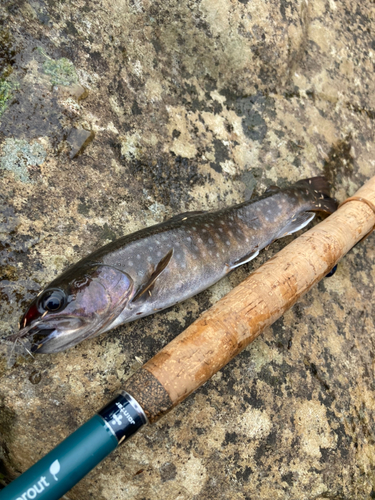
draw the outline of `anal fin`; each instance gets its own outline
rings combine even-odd
[[[303,212],[290,221],[286,226],[282,229],[277,237],[277,239],[290,235],[298,231],[306,226],[315,217],[315,213],[309,212]]]
[[[234,262],[230,264],[227,264],[228,268],[229,268],[228,271],[231,271],[237,267],[242,265],[252,260],[258,256],[259,252],[259,250],[254,250]]]

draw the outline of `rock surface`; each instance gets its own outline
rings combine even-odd
[[[352,194],[375,172],[374,120],[375,116],[375,7],[373,3],[329,0],[291,1],[277,0],[193,0],[189,2],[134,0],[60,2],[37,0],[2,0],[0,7],[0,157],[2,218],[1,225],[1,334],[13,333],[27,304],[57,273],[94,249],[118,237],[187,210],[212,209],[242,201],[255,188],[256,193],[273,184],[283,185],[304,177],[325,173],[339,201]],[[347,254],[333,277],[323,281],[231,363],[170,414],[111,455],[67,495],[70,500],[171,499],[309,499],[375,499],[375,346],[374,309],[375,255],[374,234]],[[64,353],[32,357],[10,352],[8,343],[3,340],[0,364],[0,480],[3,484],[27,468],[100,408],[135,370],[245,276],[291,240],[287,237],[204,293],[168,311],[122,327]],[[67,137],[72,128],[92,131],[96,138],[73,160]]]

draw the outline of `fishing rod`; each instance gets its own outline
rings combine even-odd
[[[240,352],[266,328],[274,322],[317,282],[324,277],[353,246],[368,235],[375,228],[375,175],[353,196],[344,201],[336,212],[319,224],[295,240],[257,270],[218,302],[160,351],[137,372],[127,380],[123,391],[89,420],[44,457],[0,492],[0,500],[58,500],[119,445],[125,442],[146,424],[152,424],[185,399]]]

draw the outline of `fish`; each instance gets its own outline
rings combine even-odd
[[[98,249],[70,267],[42,290],[29,306],[20,323],[20,330],[7,339],[14,341],[25,339],[30,340],[32,353],[55,353],[70,348],[85,340],[124,324],[163,310],[189,298],[208,288],[236,268],[254,259],[260,251],[278,239],[292,234],[308,225],[318,211],[328,215],[337,209],[337,203],[329,194],[329,184],[323,176],[301,180],[283,189],[272,185],[262,196],[212,212],[196,211],[179,214],[166,221],[124,236]]]

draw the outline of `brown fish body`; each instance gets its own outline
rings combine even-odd
[[[123,237],[99,249],[77,263],[50,284],[41,297],[50,290],[63,290],[80,275],[80,287],[83,281],[81,269],[94,269],[104,274],[105,288],[112,282],[114,288],[119,290],[112,301],[116,304],[116,315],[106,312],[106,321],[98,322],[99,326],[92,329],[86,327],[84,335],[77,329],[76,334],[69,332],[63,340],[64,333],[57,335],[55,329],[50,339],[46,338],[36,344],[35,350],[39,352],[55,352],[76,344],[84,338],[91,337],[120,325],[169,307],[196,294],[212,285],[233,269],[257,256],[258,252],[275,240],[301,229],[313,218],[316,211],[331,212],[335,209],[335,202],[328,197],[326,181],[322,178],[313,178],[299,182],[286,189],[272,188],[259,198],[214,212],[182,214],[162,223]],[[27,312],[25,325],[40,320],[40,315],[30,319]],[[63,310],[51,313],[51,317],[67,317]],[[121,285],[126,291],[126,301],[121,302]],[[87,270],[84,275],[90,284],[90,274]],[[40,312],[42,308],[33,303],[35,308]],[[121,277],[126,275],[126,287]],[[101,277],[95,277],[93,281],[100,282]],[[72,299],[65,308],[71,308]],[[37,333],[41,333],[39,321]],[[49,326],[56,326],[51,320]],[[80,295],[75,292],[75,299]]]

